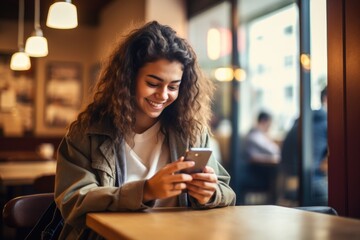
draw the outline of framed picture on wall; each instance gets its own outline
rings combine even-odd
[[[45,85],[45,101],[44,105],[45,109],[44,113],[45,123],[46,126],[51,128],[66,127],[74,120],[75,120],[81,106],[82,96],[82,90],[83,86],[82,81],[82,68],[79,63],[63,62],[49,62],[46,71],[47,71]]]
[[[34,133],[35,105],[35,93],[36,89],[34,75],[35,77],[35,62],[31,59],[31,69],[24,71],[14,71],[10,69],[11,53],[0,53],[0,135],[9,136],[16,136],[31,135]]]

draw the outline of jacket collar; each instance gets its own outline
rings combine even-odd
[[[187,144],[182,141],[178,134],[174,130],[170,128],[168,131],[168,135],[169,147],[170,154],[172,162],[177,160],[180,156],[184,156],[186,151],[188,147]]]

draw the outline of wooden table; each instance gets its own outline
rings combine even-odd
[[[10,186],[23,185],[32,184],[36,178],[40,176],[45,175],[55,174],[56,168],[56,161],[51,160],[47,161],[36,161],[32,162],[28,161],[24,162],[16,161],[12,162],[0,162],[0,181],[2,185],[6,186]]]
[[[236,206],[230,207],[206,210],[172,209],[162,209],[148,210],[144,212],[116,213],[91,213],[87,214],[86,225],[107,239],[111,240],[120,239],[154,239],[159,240],[166,239],[175,240],[179,239],[200,240],[228,240],[232,239],[257,240],[267,239],[272,240],[285,240],[312,239],[321,240],[328,239],[345,240],[360,239],[360,220],[356,220],[352,219],[277,206]]]
[[[0,162],[22,161],[40,161],[47,160],[40,156],[38,152],[34,151],[0,151]]]

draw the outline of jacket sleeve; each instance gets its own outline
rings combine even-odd
[[[55,188],[55,200],[59,208],[66,223],[71,225],[84,224],[86,213],[90,212],[105,211],[123,211],[140,210],[147,207],[142,203],[144,181],[137,181],[125,184],[120,187],[115,187],[111,178],[115,178],[115,174],[111,174],[110,168],[105,165],[104,169],[94,169],[92,166],[91,153],[91,145],[89,136],[80,135],[72,136],[68,133],[62,141],[58,149],[58,153]],[[107,179],[111,179],[107,184],[101,183],[99,175],[108,173]]]
[[[212,199],[208,203],[203,205],[198,203],[196,199],[190,197],[190,202],[192,207],[198,209],[208,208],[221,207],[235,205],[236,201],[236,196],[234,192],[229,185],[230,181],[230,176],[221,164],[215,159],[214,154],[212,154],[209,161],[207,165],[213,168],[218,178],[218,182],[217,189]],[[209,143],[208,139],[209,137],[207,134],[202,137],[203,141],[200,147],[209,147]]]

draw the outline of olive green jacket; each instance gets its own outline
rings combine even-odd
[[[84,133],[76,125],[71,127],[59,146],[58,151],[56,176],[55,191],[55,200],[57,205],[61,212],[65,222],[64,227],[61,233],[60,239],[97,239],[96,235],[87,228],[85,224],[86,213],[90,212],[113,211],[137,211],[152,207],[154,202],[144,204],[142,201],[143,197],[143,189],[146,179],[137,181],[125,183],[126,175],[125,143],[116,143],[114,133],[107,125],[101,125],[93,126]],[[213,155],[208,164],[213,168],[218,177],[218,187],[215,196],[211,202],[205,205],[201,205],[194,199],[189,196],[185,193],[180,194],[178,198],[179,206],[187,206],[198,209],[205,208],[222,207],[235,204],[235,194],[229,186],[230,176],[222,166],[216,160]],[[171,158],[171,162],[176,161],[179,157],[183,156],[187,148],[186,143],[182,142],[173,131],[169,131],[168,136],[168,140]],[[204,134],[200,142],[197,147],[208,147],[208,135]],[[120,183],[118,188],[115,186],[116,182]],[[118,175],[120,179],[116,179]]]

